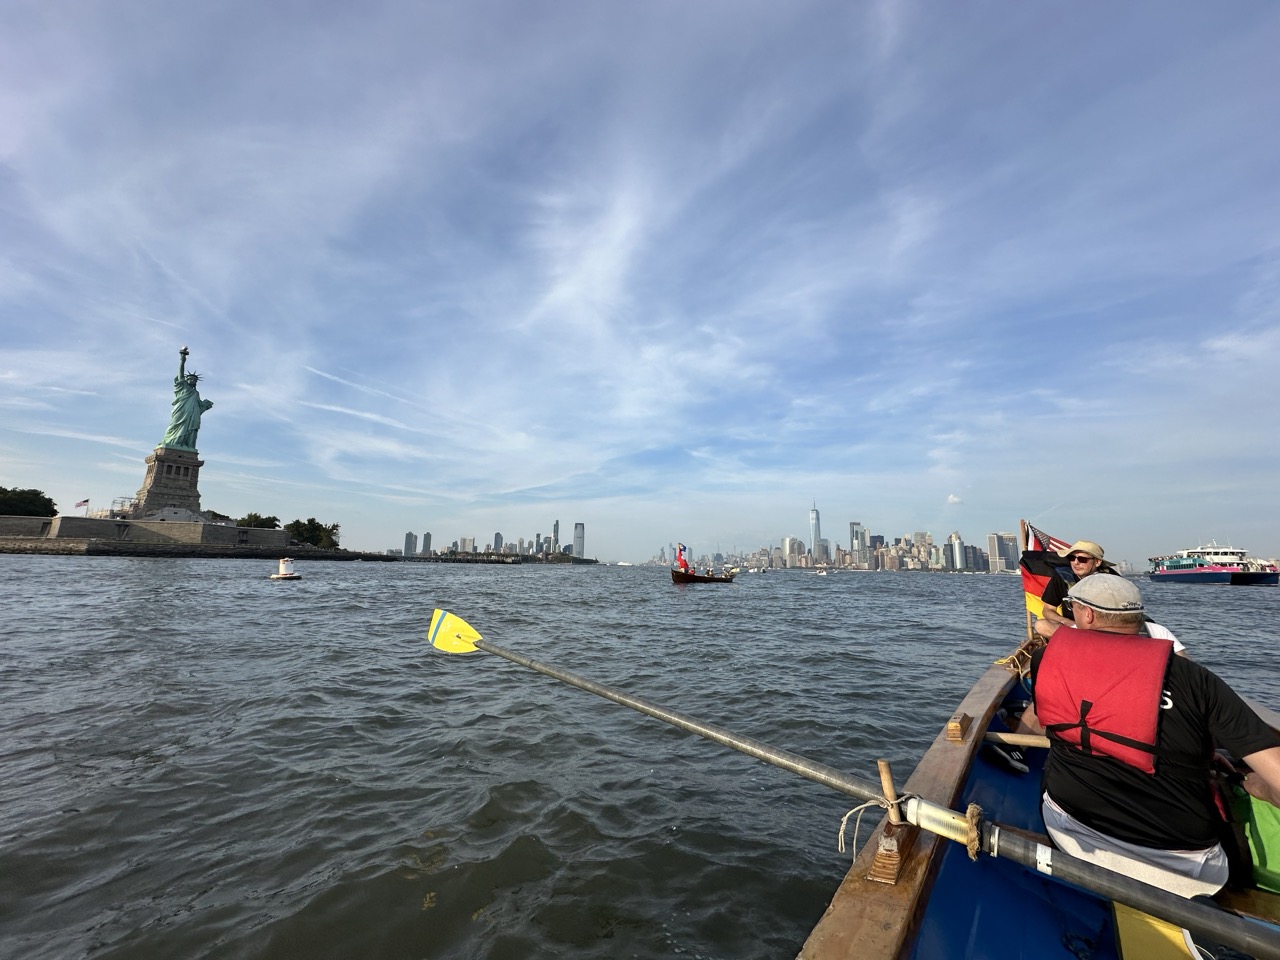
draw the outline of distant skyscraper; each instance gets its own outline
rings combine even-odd
[[[955,531],[948,538],[946,548],[947,569],[961,571],[966,569],[965,545],[959,533]]]
[[[853,521],[849,523],[850,537],[850,551],[854,556],[856,560],[865,561],[867,557],[869,534],[865,527],[859,521]]]
[[[552,547],[552,552],[555,553],[559,552],[560,547],[559,526],[559,522],[558,519],[553,522]]]
[[[1005,532],[990,533],[987,538],[988,546],[987,550],[989,568],[990,572],[1014,571],[1018,569],[1019,557],[1017,546],[1017,539],[1014,534]]]
[[[817,553],[821,539],[819,513],[815,503],[809,514],[810,526],[810,540],[815,560],[819,559]]]
[[[404,546],[403,555],[406,557],[414,556],[417,552],[417,546],[418,540],[417,535],[411,532],[406,532],[404,540]]]
[[[574,524],[573,556],[580,558],[585,557],[585,528],[583,522],[578,522]]]
[[[495,553],[501,553],[503,546],[503,537],[501,532],[495,532],[493,542],[493,549]]]
[[[421,553],[428,556],[431,552],[431,542],[432,536],[430,532],[425,532],[422,536]]]
[[[805,552],[805,548],[804,543],[797,538],[789,537],[783,537],[781,546],[783,553],[785,566],[789,568],[799,566],[799,561]]]

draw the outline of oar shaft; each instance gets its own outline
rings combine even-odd
[[[981,849],[989,855],[1008,859],[1135,908],[1248,953],[1260,960],[1280,960],[1280,935],[1274,928],[1257,924],[1230,913],[1198,903],[1078,859],[1006,829],[997,823],[982,823]],[[608,686],[477,638],[473,641],[475,647],[552,678],[578,688],[865,801],[882,799],[880,785],[848,776],[835,768],[726,730]],[[965,844],[970,827],[965,816],[947,807],[919,798],[910,798],[905,804],[904,818],[922,830]]]
[[[497,646],[481,639],[473,641],[477,648],[497,655],[517,664],[622,705],[738,751],[865,801],[881,799],[882,793],[877,784],[851,777],[835,768],[701,721],[681,712],[665,708],[651,702],[551,665]]]

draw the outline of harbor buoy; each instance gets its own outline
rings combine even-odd
[[[281,558],[279,561],[279,568],[277,573],[270,575],[270,579],[277,580],[294,580],[301,579],[301,575],[293,572],[293,560],[290,558]]]

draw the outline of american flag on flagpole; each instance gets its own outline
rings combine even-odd
[[[1029,523],[1026,523],[1027,537],[1027,543],[1024,549],[1042,551],[1052,550],[1060,552],[1070,549],[1070,543],[1054,537],[1040,530]]]
[[[90,503],[89,499],[85,499],[80,501],[75,504],[75,508],[85,507]]]

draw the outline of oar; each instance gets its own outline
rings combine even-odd
[[[1280,960],[1280,930],[1198,903],[1068,855],[991,821],[979,823],[979,848],[988,855],[1005,858],[1125,904],[1265,960]],[[881,785],[851,777],[830,766],[729,731],[488,642],[462,618],[440,609],[435,609],[427,637],[436,648],[449,653],[487,652],[733,749],[865,801],[883,800]],[[928,800],[913,797],[901,804],[904,819],[926,831],[962,843],[968,842],[971,826],[964,815]]]

